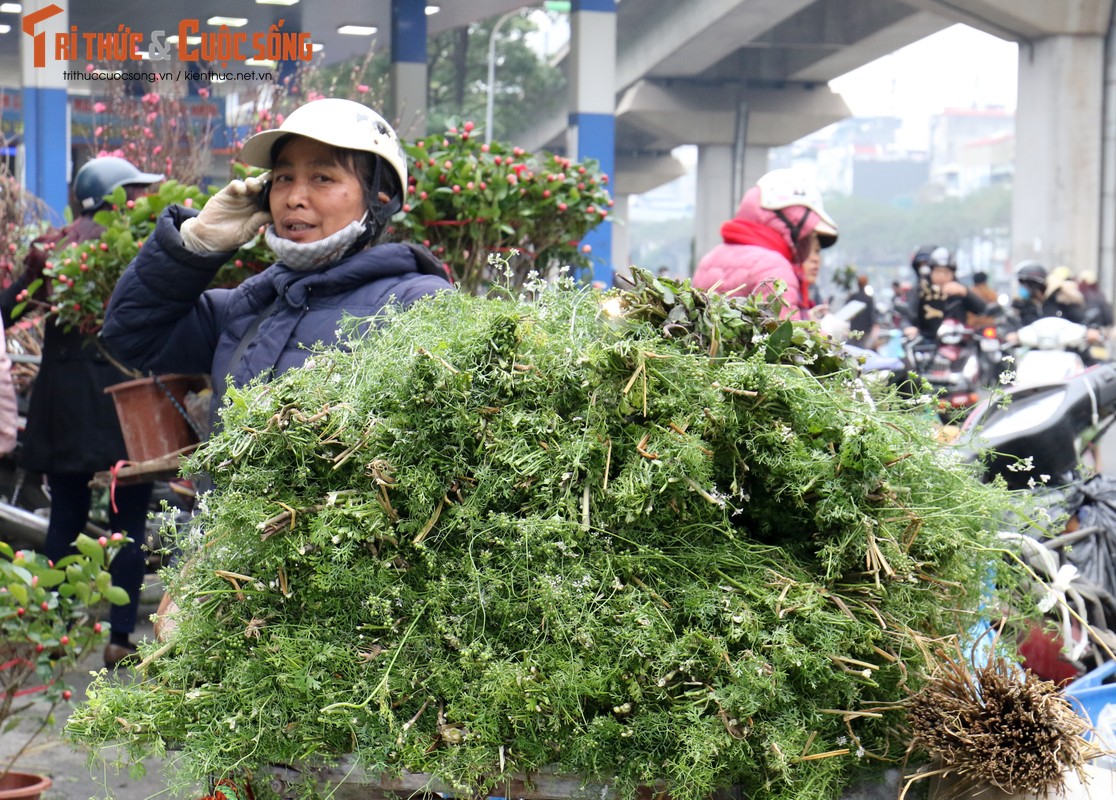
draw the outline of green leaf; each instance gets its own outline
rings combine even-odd
[[[780,325],[769,337],[766,343],[765,358],[768,363],[777,363],[791,342],[794,331],[794,325],[789,319]]]
[[[48,569],[39,573],[39,586],[46,588],[53,588],[63,583],[66,579],[66,575],[64,571],[56,569]]]
[[[92,561],[94,565],[100,568],[104,566],[105,560],[104,548],[98,542],[87,535],[83,533],[76,538],[75,545],[80,552]]]
[[[130,599],[127,591],[120,587],[116,586],[111,586],[104,593],[105,597],[114,605],[125,605],[129,603]]]
[[[13,584],[9,584],[8,589],[11,594],[21,605],[26,606],[28,605],[29,597],[27,586],[20,583]]]

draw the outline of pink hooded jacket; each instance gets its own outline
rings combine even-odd
[[[797,263],[796,244],[787,225],[776,212],[760,207],[760,188],[752,187],[744,196],[733,219],[722,225],[722,236],[727,241],[716,246],[701,259],[691,282],[696,287],[735,296],[751,294],[769,294],[774,290],[774,281],[783,281],[787,287],[782,296],[786,306],[782,315],[794,319],[804,318],[802,312],[812,305],[806,293],[805,276]],[[817,227],[820,218],[803,206],[792,206],[782,210],[791,224],[798,224],[804,214],[809,215],[798,238],[803,239]]]

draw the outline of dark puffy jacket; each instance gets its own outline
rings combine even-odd
[[[75,329],[67,331],[48,318],[44,324],[41,363],[33,385],[19,459],[20,465],[28,470],[47,473],[92,473],[109,468],[127,456],[114,401],[103,389],[130,379],[109,361],[97,346],[95,339]],[[52,254],[71,244],[98,238],[104,230],[88,215],[81,215],[64,228],[53,229],[37,239],[26,259],[26,268],[21,278],[0,294],[0,309],[5,327],[12,326],[11,314],[18,302],[19,293],[42,276],[42,271]],[[44,280],[34,295],[36,300],[45,300],[49,284]],[[43,249],[52,244],[54,251]]]
[[[124,363],[137,369],[159,373],[208,373],[213,377],[217,402],[227,375],[239,386],[259,375],[274,376],[301,365],[308,356],[305,345],[336,343],[343,313],[362,318],[380,312],[392,299],[403,307],[426,295],[452,288],[439,261],[422,248],[403,244],[382,244],[359,252],[322,271],[297,272],[277,263],[233,289],[205,289],[230,253],[199,255],[184,249],[178,228],[193,212],[173,205],[164,211],[153,234],[115,287],[101,336],[108,349]],[[257,332],[239,354],[240,342],[258,324]]]

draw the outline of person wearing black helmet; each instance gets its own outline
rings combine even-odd
[[[1020,327],[1027,325],[1044,316],[1043,307],[1047,289],[1047,271],[1038,261],[1024,261],[1016,267],[1016,277],[1018,287],[1016,296],[1011,303],[1014,317]]]
[[[913,323],[903,331],[909,337],[919,335],[928,339],[936,338],[939,326],[944,319],[952,319],[964,322],[970,313],[979,314],[988,313],[988,304],[970,291],[956,279],[956,264],[948,248],[926,244],[917,250],[912,259],[912,267],[916,273],[918,281],[912,306]]]
[[[127,455],[114,403],[104,388],[130,379],[105,357],[94,337],[47,322],[40,363],[29,403],[19,462],[26,470],[47,475],[51,496],[51,510],[43,553],[55,562],[66,555],[86,524],[92,500],[89,484],[96,472],[107,470]],[[20,278],[0,294],[0,311],[5,327],[11,326],[14,307],[25,300],[44,301],[48,289],[44,280],[31,298],[26,297],[27,287],[40,278],[53,251],[101,236],[103,228],[92,219],[116,189],[123,186],[130,199],[143,194],[151,184],[161,181],[164,175],[143,172],[123,158],[105,157],[88,160],[75,175],[72,186],[75,217],[71,224],[47,231],[32,243]],[[116,487],[109,513],[110,531],[127,533],[132,541],[115,555],[110,567],[113,583],[128,591],[129,604],[110,607],[110,640],[104,651],[105,665],[113,668],[136,653],[129,636],[134,630],[146,562],[141,546],[153,486],[149,483]]]

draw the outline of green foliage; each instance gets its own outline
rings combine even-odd
[[[938,243],[955,250],[963,241],[976,236],[987,236],[990,230],[1010,230],[1012,194],[1009,187],[994,186],[986,188],[962,198],[922,198],[910,208],[901,208],[850,196],[826,197],[826,207],[841,224],[841,252],[846,261],[863,264],[907,264],[915,248],[924,243]]]
[[[98,680],[67,730],[90,745],[121,743],[134,758],[177,749],[184,785],[209,775],[255,774],[261,792],[272,764],[322,764],[350,755],[369,773],[428,772],[475,797],[511,776],[547,767],[615,785],[622,799],[658,780],[678,800],[696,800],[735,783],[771,800],[830,800],[851,781],[904,757],[901,700],[923,683],[936,643],[968,628],[993,602],[985,587],[1013,583],[1013,571],[997,553],[995,530],[1014,498],[1001,487],[985,485],[936,441],[927,421],[884,400],[869,404],[849,366],[813,323],[779,321],[777,300],[729,299],[637,271],[635,291],[601,294],[563,282],[525,287],[536,300],[484,298],[451,291],[387,316],[345,350],[325,350],[271,383],[230,392],[222,432],[197,453],[188,468],[209,470],[217,489],[205,498],[188,566],[167,580],[181,611],[170,642],[142,648],[150,663],[129,686]]]
[[[44,270],[49,286],[50,313],[58,324],[90,333],[98,331],[103,323],[105,309],[115,285],[146,239],[153,233],[157,218],[167,206],[174,204],[201,209],[211,195],[194,186],[168,179],[155,192],[129,201],[123,187],[117,188],[111,198],[111,204],[95,214],[94,220],[105,229],[100,238],[72,245],[55,253]],[[273,257],[259,235],[234,254],[216,275],[212,286],[234,286],[271,263]],[[38,280],[27,287],[26,296],[33,296],[40,285]],[[15,314],[19,315],[23,306],[16,306]]]
[[[28,550],[17,551],[0,539],[0,731],[6,730],[41,700],[45,700],[43,721],[8,764],[0,764],[1,779],[51,720],[58,705],[71,699],[72,689],[65,681],[65,674],[107,637],[107,630],[97,621],[98,606],[108,602],[121,605],[128,602],[127,592],[112,584],[107,565],[124,540],[120,533],[97,541],[83,534],[75,541],[77,551],[52,564],[45,556]]]
[[[447,131],[404,145],[411,162],[410,181],[403,213],[393,224],[410,240],[424,243],[448,264],[460,288],[472,294],[485,289],[496,276],[489,268],[490,257],[497,253],[511,265],[513,286],[519,287],[533,271],[545,274],[558,266],[587,267],[590,253],[578,249],[578,240],[608,217],[612,202],[607,189],[608,177],[600,172],[596,161],[577,162],[549,153],[532,154],[504,143],[484,144],[477,136],[473,123],[466,122]]]
[[[547,64],[527,42],[527,36],[537,29],[530,16],[516,16],[506,21],[497,34],[495,45],[496,60],[492,140],[514,141],[516,136],[530,126],[566,107],[566,79],[561,69]],[[455,119],[485,120],[488,90],[487,67],[489,36],[497,18],[493,17],[465,28],[446,31],[433,36],[428,43],[429,80],[428,130],[438,130],[453,125]]]

